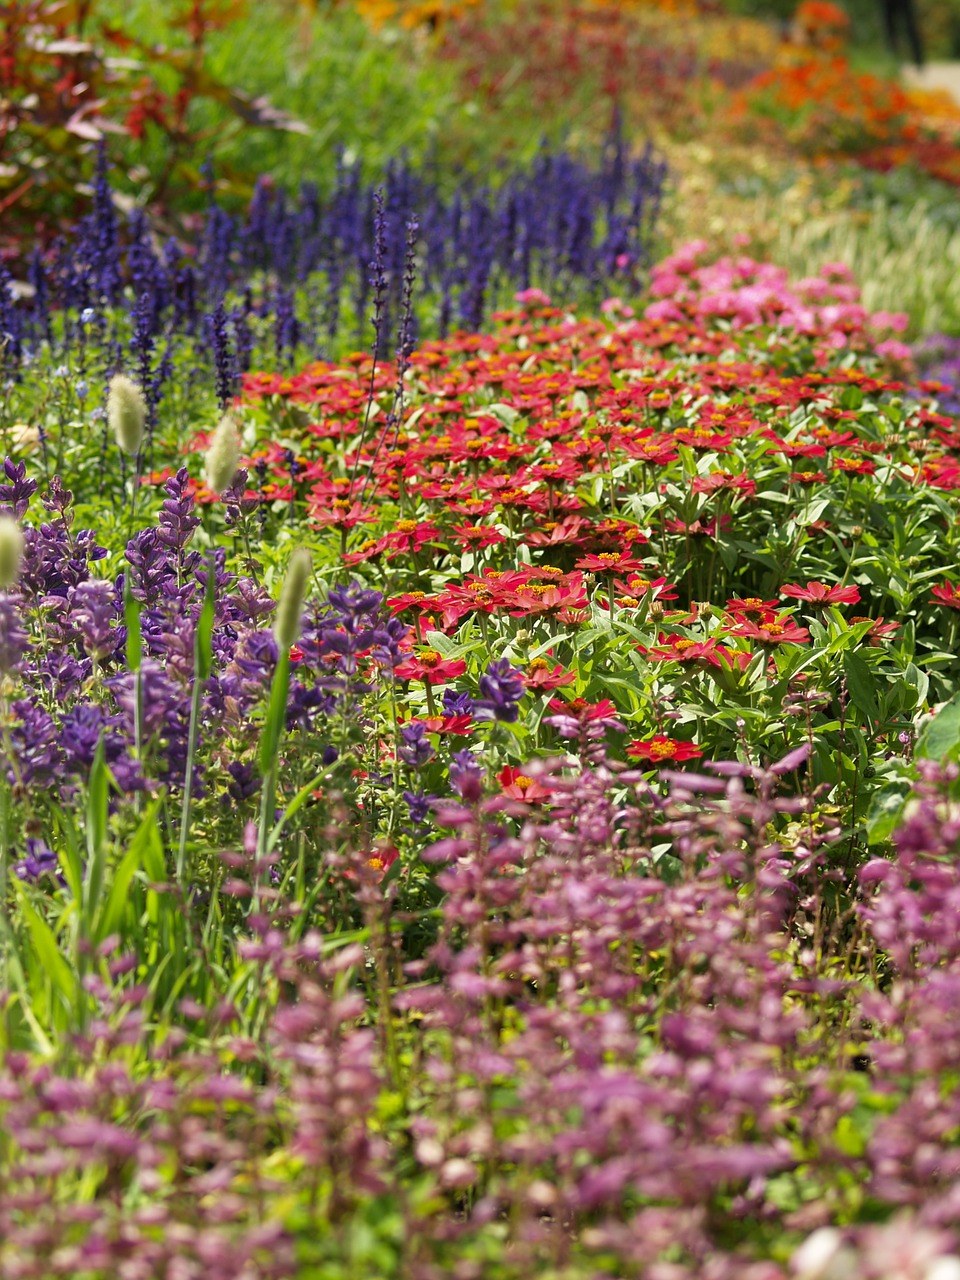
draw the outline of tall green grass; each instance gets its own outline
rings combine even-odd
[[[960,333],[960,238],[954,217],[945,216],[935,204],[921,198],[910,208],[876,195],[863,207],[822,212],[795,223],[780,220],[771,248],[773,258],[795,275],[812,274],[826,261],[841,261],[850,267],[861,287],[864,305],[871,310],[905,311],[909,315],[911,336],[935,332]],[[771,206],[769,216],[774,219],[777,211]]]

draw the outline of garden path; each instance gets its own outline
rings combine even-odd
[[[904,66],[902,73],[904,82],[911,87],[929,90],[946,90],[960,105],[960,61],[927,62],[922,68]]]

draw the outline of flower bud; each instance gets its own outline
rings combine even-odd
[[[109,424],[119,447],[130,456],[136,456],[139,452],[143,437],[147,411],[146,403],[140,387],[123,374],[117,374],[110,381],[107,402],[107,414]]]
[[[212,437],[205,457],[204,480],[209,489],[219,495],[229,488],[237,472],[241,456],[241,442],[238,427],[233,417],[229,414],[224,414]]]
[[[273,630],[280,654],[288,652],[299,636],[301,616],[307,588],[312,569],[312,557],[305,548],[299,548],[291,555],[279,600]]]
[[[6,589],[14,584],[19,576],[24,544],[23,534],[17,521],[10,515],[0,515],[0,588]]]

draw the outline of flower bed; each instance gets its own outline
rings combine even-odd
[[[43,440],[23,423],[0,485],[0,740],[5,760],[0,822],[6,980],[0,1073],[0,1272],[15,1276],[455,1276],[768,1280],[838,1274],[931,1280],[956,1269],[956,868],[959,435],[929,385],[911,389],[901,316],[868,313],[839,264],[801,282],[747,257],[713,260],[700,242],[657,265],[644,305],[608,298],[599,316],[569,312],[529,289],[491,327],[411,344],[409,284],[401,295],[398,352],[246,374],[226,416],[180,447],[160,407],[151,473],[140,475],[150,402],[122,378],[111,383],[106,435],[78,442],[73,424],[46,413]],[[102,368],[96,324],[78,328],[68,357]],[[58,457],[74,494],[42,472]],[[27,333],[19,369],[32,376]]]

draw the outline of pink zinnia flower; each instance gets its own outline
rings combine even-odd
[[[838,604],[854,604],[861,600],[858,586],[827,585],[819,582],[808,582],[805,587],[797,584],[787,584],[780,590],[781,597],[801,600],[823,606]]]

